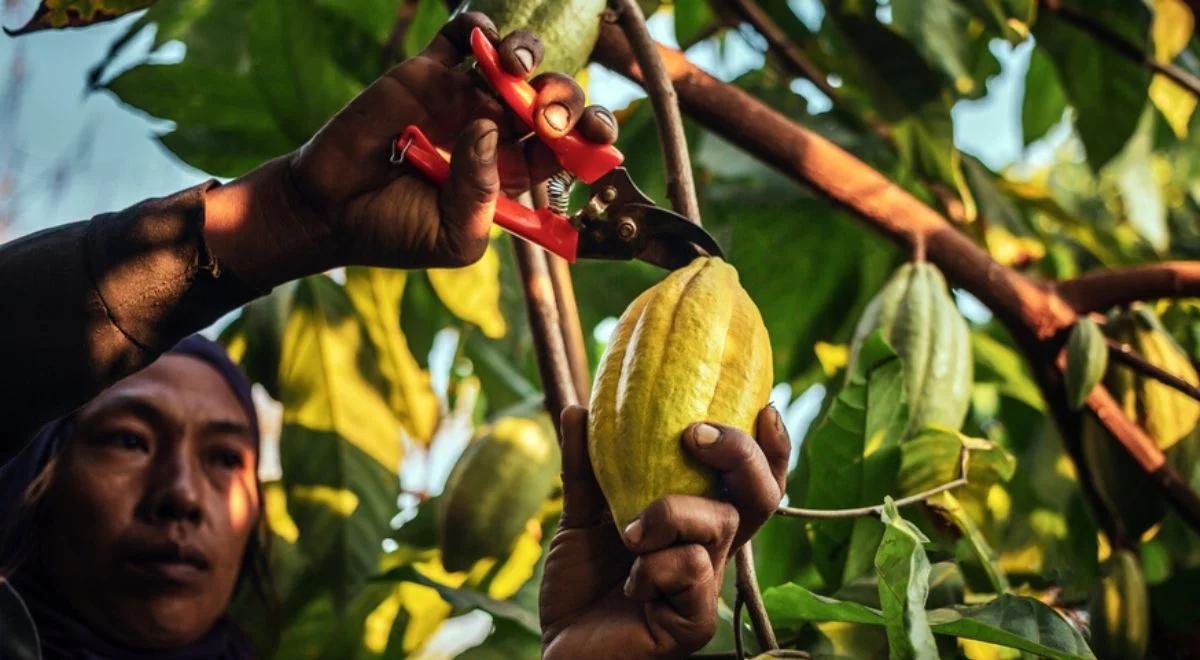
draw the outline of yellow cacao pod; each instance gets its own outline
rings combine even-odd
[[[1126,534],[1136,538],[1165,516],[1166,507],[1152,481],[1120,445],[1089,416],[1084,422],[1081,440],[1084,458],[1098,493],[1121,523]],[[1200,403],[1152,378],[1142,375],[1123,365],[1110,364],[1103,382],[1128,416],[1146,430],[1161,449],[1168,450],[1195,429],[1200,415]],[[1104,329],[1106,335],[1130,346],[1151,363],[1193,384],[1198,382],[1197,374],[1185,352],[1164,329],[1156,316],[1148,307],[1138,305],[1128,311],[1111,315]]]
[[[435,503],[435,517],[443,565],[450,571],[464,571],[481,558],[504,557],[529,521],[553,490],[561,464],[557,440],[549,424],[517,417],[507,417],[499,420],[469,444],[451,471],[442,494]]]
[[[1127,414],[1147,431],[1161,449],[1168,449],[1194,429],[1200,419],[1200,403],[1183,393],[1150,377],[1132,373],[1129,369],[1118,368],[1108,370],[1112,376],[1106,383]],[[1149,362],[1195,386],[1200,384],[1200,379],[1187,354],[1166,330],[1152,310],[1144,305],[1136,305],[1128,312],[1112,315],[1106,325],[1106,334],[1120,342],[1128,344]]]
[[[1099,660],[1141,660],[1147,653],[1150,634],[1150,616],[1147,590],[1139,559],[1129,550],[1118,550],[1105,564],[1102,576],[1093,592],[1088,608],[1091,634],[1091,648]]]
[[[623,529],[651,502],[668,494],[712,495],[717,475],[687,455],[681,444],[682,432],[693,422],[711,421],[751,432],[758,411],[766,404],[773,380],[770,342],[760,312],[739,283],[737,271],[719,258],[699,258],[640,295],[623,313],[599,365],[590,405],[588,447],[593,468],[619,529]]]

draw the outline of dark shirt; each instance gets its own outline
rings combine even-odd
[[[17,509],[27,486],[53,452],[53,433],[37,433],[42,427],[80,407],[112,383],[144,367],[188,335],[206,327],[226,313],[267,292],[250,289],[217,262],[204,243],[204,192],[217,184],[211,181],[170,196],[145,201],[125,210],[38,232],[0,246],[0,366],[0,486],[0,539],[25,534]],[[150,657],[115,650],[75,621],[50,594],[39,591],[37,583],[22,582],[20,571],[14,584],[24,593],[44,641],[47,657],[96,658]],[[249,657],[246,638],[224,619],[193,648],[153,656],[162,658]]]

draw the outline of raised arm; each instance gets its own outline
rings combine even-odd
[[[177,341],[282,282],[343,265],[362,264],[403,268],[464,265],[477,260],[485,248],[496,197],[502,190],[521,190],[556,171],[552,156],[536,140],[517,142],[525,130],[458,65],[469,50],[467,35],[478,26],[497,44],[504,67],[515,75],[528,76],[542,60],[542,44],[531,34],[517,31],[501,40],[489,18],[469,11],[450,21],[423,53],[396,66],[356,97],[304,146],[222,186],[210,182],[166,198],[146,201],[127,210],[34,234],[0,246],[0,309],[5,324],[0,345],[0,462],[13,454],[40,425],[81,405],[110,383],[144,366]],[[605,109],[584,106],[584,93],[570,77],[550,72],[530,81],[538,91],[534,129],[555,138],[577,127],[585,137],[602,143],[616,140],[616,121]],[[439,189],[419,175],[388,162],[391,140],[407,124],[419,124],[434,143],[452,152],[452,178]]]

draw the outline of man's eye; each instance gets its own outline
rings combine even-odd
[[[232,450],[218,450],[214,452],[214,459],[221,467],[232,470],[237,469],[243,466],[245,462],[241,452]]]
[[[149,450],[149,445],[145,438],[135,432],[127,431],[112,431],[102,435],[102,441],[106,444],[122,449],[133,451],[141,451],[145,452]]]

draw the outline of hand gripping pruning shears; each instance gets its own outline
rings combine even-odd
[[[720,246],[702,228],[683,217],[660,207],[639,190],[623,166],[624,156],[616,147],[589,142],[574,130],[558,139],[540,138],[555,155],[562,170],[546,182],[551,205],[535,210],[502,196],[496,201],[495,222],[501,227],[574,263],[578,259],[640,260],[669,269],[681,268],[700,256],[723,256]],[[537,92],[525,80],[502,69],[497,51],[479,28],[475,28],[469,40],[479,68],[494,90],[533,132],[533,112]],[[409,125],[392,144],[392,163],[409,163],[436,184],[444,184],[450,176],[449,162],[417,126]],[[576,178],[590,186],[591,197],[577,212],[567,215],[568,190]]]

